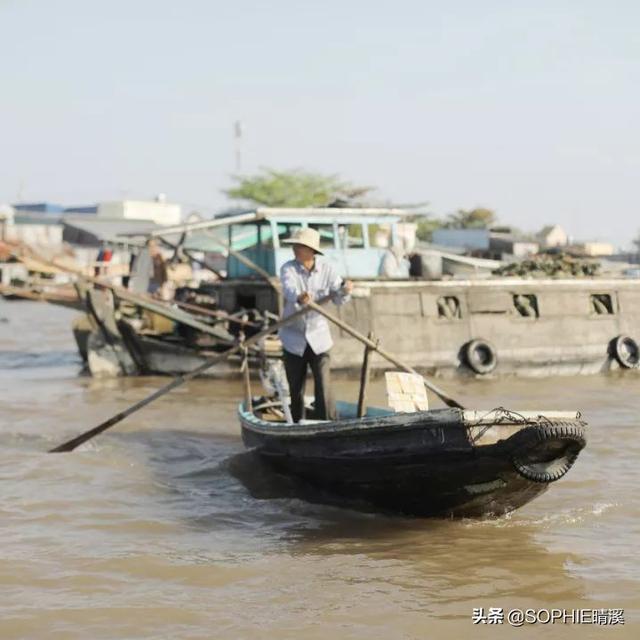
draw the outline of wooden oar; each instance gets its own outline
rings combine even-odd
[[[377,353],[397,367],[405,371],[419,376],[423,379],[425,386],[433,392],[448,406],[456,408],[465,409],[462,405],[452,398],[445,392],[416,371],[416,370],[400,361],[394,356],[383,349],[375,342],[362,334],[349,325],[327,311],[311,300],[307,306],[325,317],[330,321]]]
[[[271,334],[312,310],[310,306],[306,306],[286,318],[275,323],[266,329],[254,335],[220,354],[207,359],[204,363],[191,372],[176,377],[173,381],[95,427],[52,449],[48,452],[69,452],[118,423],[130,415],[162,396],[202,373],[210,367],[237,352],[258,342],[263,338]],[[314,310],[320,309],[320,305],[326,302],[331,298],[328,296],[313,305]]]

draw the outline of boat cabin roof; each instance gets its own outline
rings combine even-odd
[[[363,208],[258,208],[254,219],[238,221],[229,225],[226,240],[230,247],[241,253],[268,273],[274,276],[278,274],[282,265],[293,258],[291,246],[281,241],[290,238],[296,228],[309,227],[316,229],[320,235],[320,247],[325,259],[332,263],[341,277],[376,278],[380,272],[382,259],[389,247],[397,242],[398,224],[407,213],[399,209]],[[226,265],[230,277],[255,277],[254,271],[231,254]]]
[[[196,222],[158,229],[148,233],[148,237],[184,235],[181,244],[187,250],[221,252],[221,240],[272,276],[277,276],[283,264],[292,258],[291,246],[280,242],[290,237],[297,227],[313,227],[320,233],[320,247],[325,259],[331,262],[342,277],[375,278],[380,274],[383,257],[390,247],[397,243],[401,235],[399,225],[410,213],[402,209],[386,208],[358,208],[312,207],[298,208],[260,207],[253,210]],[[227,273],[230,278],[257,278],[255,271],[230,254],[227,261]]]
[[[383,218],[388,221],[391,217],[396,220],[409,215],[407,211],[401,209],[387,208],[348,208],[326,207],[287,208],[283,207],[260,207],[255,210],[255,214],[260,218],[268,220],[275,220],[296,218],[303,222],[306,219],[318,217],[327,218],[343,219],[347,217],[364,218]]]

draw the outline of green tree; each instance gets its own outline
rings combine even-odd
[[[336,175],[326,175],[298,170],[282,171],[266,168],[259,173],[247,176],[233,176],[235,186],[223,191],[230,198],[246,201],[254,205],[281,207],[327,206],[337,201],[347,206],[372,191],[374,187],[358,186],[342,180]]]
[[[447,217],[446,227],[451,228],[490,228],[496,221],[496,216],[494,211],[490,209],[480,207],[469,210],[465,210],[461,209]]]
[[[442,220],[429,215],[427,216],[417,216],[414,221],[417,224],[416,233],[417,238],[422,241],[428,242],[432,242],[432,235],[435,230],[442,228],[444,224]]]

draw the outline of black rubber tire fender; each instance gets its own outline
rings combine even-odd
[[[463,346],[462,353],[465,362],[471,370],[478,374],[483,375],[490,373],[495,369],[498,363],[497,352],[494,346],[489,342],[483,339],[478,338],[470,341]]]
[[[565,475],[574,464],[580,452],[586,444],[586,439],[584,431],[584,424],[579,422],[555,422],[525,429],[523,434],[528,442],[526,446],[521,446],[512,456],[512,463],[517,472],[526,479],[533,482],[546,484],[557,481]],[[549,461],[541,460],[535,460],[535,453],[544,454],[546,445],[559,442],[567,442],[560,456]]]
[[[640,363],[640,348],[634,339],[626,335],[621,335],[611,340],[609,351],[611,356],[614,357],[621,367],[629,369],[638,367]]]

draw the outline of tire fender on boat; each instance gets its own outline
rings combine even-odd
[[[556,481],[564,476],[572,466],[586,443],[583,426],[575,423],[563,423],[559,422],[523,430],[529,443],[519,448],[512,457],[513,466],[522,477],[536,483],[548,483]]]
[[[637,368],[640,363],[640,348],[634,339],[626,335],[621,335],[611,340],[609,351],[611,356],[615,358],[621,367],[629,369],[633,368]]]
[[[464,345],[462,349],[462,354],[465,362],[471,370],[478,374],[483,375],[490,373],[496,368],[498,362],[496,349],[491,343],[483,339],[473,339]]]

